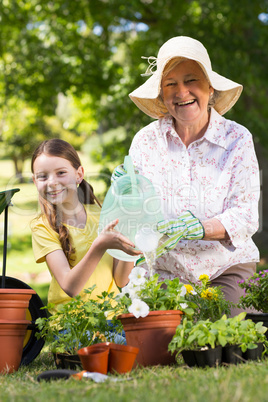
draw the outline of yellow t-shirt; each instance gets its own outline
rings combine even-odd
[[[72,266],[75,266],[84,256],[92,244],[97,235],[100,211],[100,207],[96,204],[84,205],[87,215],[86,225],[83,229],[67,225],[71,236],[73,245],[75,248],[75,261],[72,260]],[[45,216],[41,215],[33,220],[31,224],[32,236],[32,243],[35,260],[39,263],[46,261],[45,256],[53,251],[62,249],[59,239],[59,235],[51,228]],[[118,289],[113,278],[113,259],[109,254],[105,253],[101,259],[90,277],[84,287],[86,289],[96,284],[96,287],[90,297],[94,299],[104,291],[110,292],[119,293]],[[50,271],[52,277],[48,294],[48,303],[55,303],[55,309],[49,311],[53,314],[56,312],[58,305],[68,302],[72,299],[63,291],[53,275]],[[79,293],[85,300],[88,296],[83,290]]]

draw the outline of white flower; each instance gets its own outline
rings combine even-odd
[[[135,286],[133,283],[129,282],[126,286],[122,288],[121,293],[122,297],[124,294],[128,294],[131,300],[137,298],[137,293],[140,289],[140,286]]]
[[[134,299],[128,309],[129,313],[131,313],[137,318],[142,317],[146,317],[149,313],[149,307],[146,303],[141,300],[136,298],[137,299]]]
[[[182,295],[182,297],[186,295],[187,291],[187,290],[185,286],[182,286],[180,294],[181,297]]]
[[[140,267],[134,267],[129,275],[129,280],[130,278],[131,283],[138,286],[143,284],[146,282],[146,278],[145,277],[146,271],[144,268]]]
[[[186,303],[181,303],[180,305],[182,309],[186,309],[188,306],[188,304]]]

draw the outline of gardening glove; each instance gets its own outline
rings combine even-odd
[[[123,176],[127,173],[125,169],[123,164],[121,164],[117,166],[114,170],[111,177],[111,183],[112,183],[117,179]],[[138,174],[139,172],[138,170],[134,168],[135,173]]]
[[[180,215],[178,219],[165,220],[158,222],[157,227],[157,231],[163,234],[170,235],[172,236],[177,234],[179,238],[183,238],[189,240],[202,239],[204,236],[204,229],[201,223],[190,211],[186,211],[184,214]]]
[[[199,220],[193,216],[190,211],[186,211],[184,214],[180,215],[178,219],[165,220],[158,222],[157,227],[157,231],[166,236],[160,239],[159,245],[156,251],[156,258],[158,258],[167,252],[175,248],[180,239],[185,239],[189,240],[202,239],[204,236],[204,230],[203,226]],[[142,256],[141,258],[137,260],[135,265],[138,266],[145,263],[145,257]]]

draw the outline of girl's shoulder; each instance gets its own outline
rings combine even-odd
[[[37,227],[44,226],[48,226],[49,224],[45,215],[41,213],[41,214],[31,220],[33,221],[30,222],[30,226],[32,230],[36,229]]]
[[[52,229],[46,217],[42,214],[32,220],[30,224],[30,226],[32,233],[32,239],[53,239],[58,242],[59,238],[59,234]]]
[[[44,214],[40,214],[40,215],[36,217],[30,222],[30,227],[32,232],[33,233],[31,234],[36,236],[38,234],[41,236],[50,236],[57,237],[58,235],[51,227],[45,215]]]

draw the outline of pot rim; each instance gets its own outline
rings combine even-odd
[[[90,347],[94,345],[90,345],[90,346],[85,347],[78,350],[77,352],[78,356],[87,356],[91,354],[101,353],[106,352],[109,354],[110,348],[108,345],[104,346],[100,346],[95,348],[92,348]]]
[[[1,324],[8,325],[21,325],[25,324],[30,325],[32,322],[29,320],[14,320],[0,319],[0,326]]]
[[[0,294],[36,294],[36,291],[32,289],[24,289],[8,288],[0,288]]]
[[[129,345],[120,344],[112,343],[110,345],[110,350],[121,351],[127,351],[133,353],[137,353],[139,352],[139,348]]]
[[[260,311],[260,312],[255,313],[251,313],[251,312],[246,314],[246,318],[249,316],[258,316],[256,317],[260,316],[260,317],[264,316],[268,316],[268,313],[264,313]]]
[[[156,310],[152,311],[149,311],[149,314],[145,317],[141,317],[135,319],[145,318],[151,315],[151,316],[164,315],[183,315],[184,313],[180,310]],[[121,314],[116,318],[120,319],[121,318],[125,318],[136,317],[131,313],[123,313],[125,314]]]

